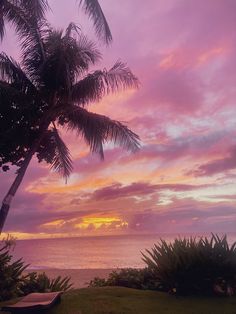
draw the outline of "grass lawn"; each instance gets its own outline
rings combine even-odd
[[[228,298],[192,298],[194,297],[179,298],[163,293],[151,291],[145,291],[116,287],[107,287],[105,288],[90,288],[75,290],[64,294],[62,298],[62,302],[49,311],[43,313],[48,314],[122,314],[173,314],[236,314],[236,297]]]

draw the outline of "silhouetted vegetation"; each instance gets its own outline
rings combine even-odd
[[[22,281],[23,276],[23,272],[26,268],[28,266],[23,264],[25,263],[20,259],[16,261],[12,261],[12,255],[10,254],[10,250],[12,245],[9,241],[5,241],[1,243],[0,250],[0,301],[1,301],[13,298],[18,296],[21,294],[20,287]]]
[[[148,267],[139,270],[130,268],[112,272],[107,279],[96,278],[90,282],[90,286],[94,287],[105,286],[121,286],[140,289],[148,289],[165,291],[172,294],[183,295],[236,295],[236,243],[229,246],[226,236],[221,238],[215,234],[210,239],[205,237],[200,239],[192,238],[176,239],[171,243],[162,240],[150,250],[146,250],[146,254],[142,253],[144,261]]]
[[[179,294],[202,294],[206,295],[213,294],[235,294],[236,282],[236,242],[230,247],[225,236],[221,238],[215,234],[209,240],[207,237],[198,239],[194,238],[175,239],[174,243],[168,243],[163,240],[152,249],[143,254],[143,258],[154,278],[163,285],[164,290]]]
[[[59,276],[54,279],[49,279],[45,273],[41,274],[38,274],[34,272],[28,274],[24,273],[25,269],[30,265],[26,265],[21,259],[14,261],[11,253],[14,243],[10,238],[0,244],[0,301],[8,300],[14,298],[25,295],[32,292],[45,292],[62,291],[66,291],[72,287],[69,277],[62,278]]]
[[[44,161],[67,180],[72,170],[72,162],[69,150],[62,138],[60,132],[61,128],[74,131],[89,145],[91,152],[99,154],[102,159],[104,158],[103,145],[108,142],[112,142],[132,152],[136,151],[139,147],[139,137],[125,125],[108,117],[90,112],[85,108],[89,103],[98,102],[107,94],[128,88],[137,88],[138,80],[124,63],[118,61],[108,70],[97,70],[89,73],[90,67],[96,65],[101,59],[101,55],[95,44],[86,38],[74,23],[70,23],[66,30],[55,30],[46,19],[46,13],[49,7],[46,0],[30,0],[8,1],[0,1],[0,38],[4,35],[4,21],[12,23],[18,36],[21,49],[21,62],[15,60],[4,53],[0,53],[0,134],[1,138],[0,149],[0,169],[7,171],[10,165],[18,166],[17,176],[3,200],[0,212],[0,234],[9,210],[12,199],[16,193],[23,179],[29,164],[35,154],[39,162]],[[97,35],[107,43],[111,40],[111,33],[98,1],[81,0],[80,2],[85,11],[93,21]]]
[[[152,275],[148,269],[149,268],[139,269],[127,268],[125,269],[118,270],[110,273],[108,279],[105,279],[97,277],[90,281],[89,286],[89,287],[93,287],[116,286],[120,286],[132,288],[137,289],[144,289],[155,290],[159,288],[159,284],[155,279],[154,281]]]
[[[39,274],[35,272],[32,272],[27,274],[27,276],[23,279],[21,287],[21,290],[25,296],[29,293],[36,292],[48,292],[65,291],[69,290],[72,286],[70,282],[70,277],[66,277],[62,278],[63,277],[59,276],[54,279],[49,279],[49,278],[45,273],[41,273]]]

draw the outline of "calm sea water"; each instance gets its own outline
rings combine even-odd
[[[93,237],[76,238],[27,240],[18,240],[13,253],[14,259],[20,258],[22,257],[27,264],[30,264],[29,269],[99,269],[118,268],[133,267],[137,268],[145,266],[142,261],[140,252],[150,248],[162,238],[168,241],[172,240],[179,235],[132,235],[128,236]],[[236,234],[228,234],[228,239],[229,243],[236,241]]]

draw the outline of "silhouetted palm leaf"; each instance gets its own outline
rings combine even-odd
[[[71,37],[66,34],[64,37],[62,31],[51,31],[45,40],[45,48],[47,52],[47,58],[40,70],[41,82],[51,90],[55,90],[60,94],[68,95],[70,93],[72,85],[83,73],[87,71],[90,65],[93,64],[99,60],[101,56],[95,45],[84,36],[81,34],[78,39]]]
[[[25,18],[23,10],[18,6],[19,2],[19,1],[0,0],[0,11],[1,25],[0,23],[1,29],[0,27],[1,39],[2,39],[5,33],[5,21],[7,21],[13,24],[15,28],[17,33],[20,34],[21,32],[25,33],[29,28],[29,26]]]
[[[80,4],[83,8],[86,14],[88,14],[89,18],[93,20],[94,26],[97,34],[102,40],[108,44],[112,41],[112,37],[111,32],[109,27],[98,0],[80,0]]]
[[[53,130],[53,134],[52,135],[56,145],[55,155],[53,159],[51,167],[56,171],[59,173],[66,179],[68,178],[73,168],[72,166],[72,162],[69,150],[61,138],[57,129],[54,126]]]
[[[44,19],[45,17],[45,13],[46,13],[48,9],[50,9],[49,5],[47,0],[21,0],[17,2],[19,2],[19,6],[23,8],[26,13],[32,16],[33,15],[38,19]]]
[[[29,23],[28,19],[35,22],[34,23],[36,27],[36,21],[44,20],[46,11],[50,8],[47,0],[0,0],[0,39],[3,39],[5,32],[5,20],[9,21],[14,25],[19,36],[25,35],[29,30]],[[112,40],[112,36],[109,27],[98,0],[80,0],[80,4],[86,13],[93,22],[95,29],[96,33],[102,40],[108,44]]]
[[[65,34],[66,37],[71,37],[73,36],[72,32],[73,34],[73,31],[77,34],[81,35],[79,34],[81,34],[80,30],[81,31],[80,27],[74,23],[72,22],[71,22],[66,29]]]
[[[10,58],[4,53],[0,53],[0,79],[7,82],[12,84],[13,86],[17,86],[17,87],[21,92],[28,93],[34,93],[34,95],[37,91],[34,85],[27,76],[26,74],[21,67],[14,59]]]
[[[45,54],[43,42],[43,38],[45,35],[45,30],[49,28],[44,17],[47,6],[47,1],[41,0],[30,0],[22,1],[24,0],[12,1],[2,0],[2,10],[0,14],[4,22],[4,19],[12,23],[15,28],[21,44],[23,57],[23,66],[27,69],[29,77],[30,75],[34,81],[37,74],[34,70],[38,68],[45,58]],[[32,69],[32,64],[35,66]]]
[[[0,40],[2,40],[4,36],[5,32],[5,27],[4,18],[2,14],[0,14]],[[1,7],[1,3],[0,1],[0,5]]]
[[[112,92],[116,92],[123,89],[132,88],[137,88],[139,84],[137,77],[134,76],[128,67],[123,63],[118,60],[110,70],[96,71],[93,73],[88,75],[82,80],[75,84],[72,88],[72,100],[76,102],[81,105],[84,105],[90,102],[96,102],[103,98],[107,94]]]
[[[65,114],[67,121],[69,129],[75,130],[84,137],[85,140],[89,145],[92,152],[100,153],[101,158],[104,158],[103,149],[103,144],[109,141],[119,145],[132,152],[136,152],[140,146],[139,141],[139,137],[129,129],[123,124],[117,121],[111,119],[105,116],[93,113],[86,110],[82,108],[75,106],[71,106],[71,111]]]
[[[34,48],[38,47],[37,51],[40,55],[44,55],[43,48],[41,39],[42,35],[41,33],[45,23],[44,14],[45,7],[41,4],[45,1],[38,0],[14,1],[1,0],[1,9],[2,9],[0,14],[3,20],[5,19],[13,24],[20,39],[24,55],[27,56],[28,53],[32,53],[32,44],[34,44]],[[25,3],[27,2],[29,6]]]

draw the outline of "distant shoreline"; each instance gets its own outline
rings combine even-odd
[[[46,273],[49,278],[54,278],[58,276],[64,277],[68,276],[71,277],[71,281],[73,284],[73,288],[82,288],[87,287],[90,281],[96,277],[104,278],[108,278],[108,275],[113,271],[117,269],[28,269],[24,272],[27,273],[33,272],[42,273]]]

